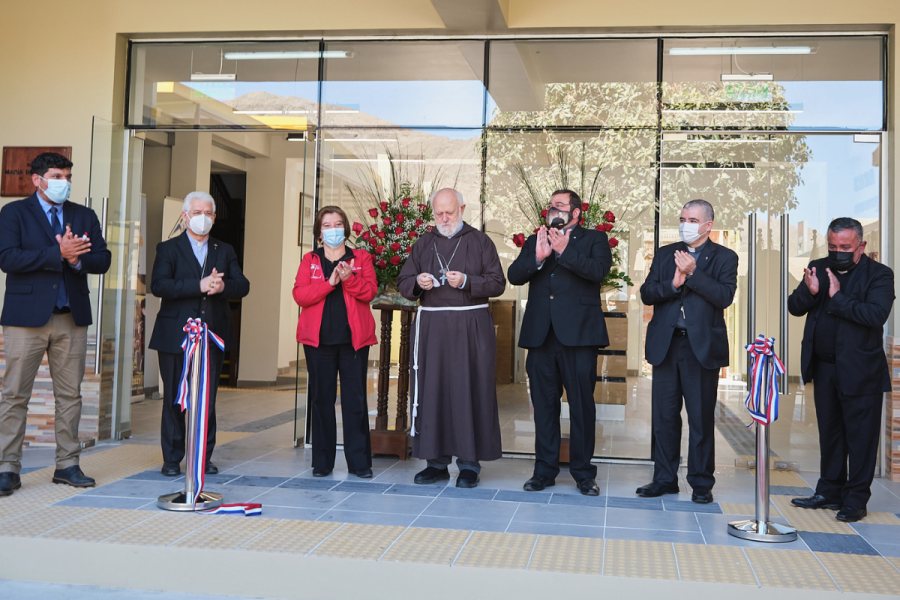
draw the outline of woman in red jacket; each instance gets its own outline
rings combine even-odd
[[[366,380],[369,346],[376,344],[375,323],[368,303],[376,296],[377,286],[372,257],[365,251],[346,248],[345,241],[350,232],[350,223],[340,207],[327,206],[318,211],[312,231],[321,246],[303,257],[295,281],[293,297],[301,308],[297,331],[297,342],[303,344],[308,369],[307,390],[311,403],[312,463],[314,477],[324,477],[331,473],[334,466],[337,440],[335,406],[337,391],[337,378],[340,373],[344,452],[349,472],[363,478],[372,478],[372,464],[366,389]]]

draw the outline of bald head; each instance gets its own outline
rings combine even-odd
[[[458,230],[463,218],[463,214],[465,207],[461,194],[457,191],[451,188],[445,188],[436,192],[432,197],[431,201],[433,213],[437,229],[443,235],[448,237],[452,235]]]

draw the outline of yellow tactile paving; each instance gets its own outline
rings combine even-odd
[[[859,523],[886,525],[900,525],[900,519],[894,513],[880,512],[867,512],[867,516]],[[897,543],[900,543],[899,539]]]
[[[327,556],[343,558],[351,558],[375,560],[382,556],[406,528],[397,526],[346,524],[327,539],[312,552],[311,556]]]
[[[848,524],[835,520],[835,511],[827,509],[806,509],[795,507],[790,504],[790,496],[773,496],[772,501],[777,507],[791,526],[801,531],[858,535]]]
[[[716,583],[726,583],[757,586],[757,582],[747,559],[740,547],[674,543],[681,580]]]
[[[216,448],[232,442],[233,442],[255,434],[252,432],[221,431],[216,433]]]
[[[208,525],[188,535],[174,544],[172,546],[187,548],[220,549],[237,549],[276,524],[279,520],[256,517],[249,518],[231,515],[223,515],[217,518],[213,515],[205,515],[214,520]]]
[[[886,559],[891,562],[897,569],[900,569],[900,557],[890,557]]]
[[[773,587],[820,590],[837,590],[834,582],[826,570],[810,551],[779,550],[760,548],[747,548],[745,549],[761,586],[766,587]]]
[[[673,546],[669,543],[625,540],[606,540],[604,575],[610,576],[652,579],[668,579],[675,580],[679,578]]]
[[[200,515],[192,513],[162,512],[151,513],[149,519],[139,523],[132,527],[107,539],[105,543],[152,546],[168,546],[189,535],[200,528],[208,525],[217,517],[209,515]]]
[[[527,570],[544,571],[577,574],[591,574],[598,575],[602,574],[604,547],[604,540],[591,538],[573,538],[558,536],[548,536],[542,535],[538,540]]]
[[[395,542],[380,560],[386,561],[451,565],[471,534],[471,531],[461,530],[410,528]]]
[[[41,538],[47,538],[64,539],[94,542],[100,542],[154,516],[153,512],[118,509],[104,509],[46,533]]]
[[[35,537],[43,534],[51,530],[96,512],[101,509],[92,508],[47,506],[43,507],[13,518],[0,522],[0,536]]]
[[[884,558],[880,556],[854,555],[817,552],[816,556],[822,562],[843,592],[867,593],[897,595],[900,591],[900,574],[894,566]]]
[[[159,446],[128,444],[81,456],[80,463],[83,471],[88,475],[96,479],[98,485],[103,485],[147,470],[155,467],[162,463],[162,454]]]
[[[475,531],[468,541],[454,564],[458,566],[516,569],[526,569],[537,539],[537,535]]]
[[[800,487],[809,487],[809,485],[796,471],[790,471],[774,470],[770,469],[769,474],[769,485]],[[755,476],[755,469],[749,469]]]
[[[243,550],[280,553],[306,554],[340,527],[341,523],[289,520],[282,520],[240,548]]]

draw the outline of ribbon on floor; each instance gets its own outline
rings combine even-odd
[[[197,511],[201,514],[242,514],[245,516],[257,516],[262,514],[262,505],[258,503],[232,503],[230,504],[224,504],[214,509],[201,511]]]
[[[753,421],[763,425],[769,425],[778,419],[779,390],[777,377],[785,372],[784,365],[774,352],[774,346],[775,338],[767,338],[761,334],[754,342],[744,347],[751,356],[751,366],[749,370],[751,376],[750,387],[745,403]]]
[[[189,319],[183,329],[186,335],[181,345],[184,352],[184,364],[175,404],[181,407],[182,411],[197,410],[196,429],[193,433],[194,447],[185,449],[197,457],[193,465],[193,472],[186,473],[186,477],[192,478],[194,482],[195,497],[190,500],[196,504],[205,482],[206,449],[210,398],[210,378],[209,345],[210,339],[224,352],[224,341],[213,333],[201,319]],[[193,360],[195,353],[199,353],[200,359],[198,379],[197,406],[191,406],[191,385],[193,378]]]

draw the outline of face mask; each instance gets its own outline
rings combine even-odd
[[[699,230],[701,224],[697,223],[684,222],[679,224],[679,234],[683,242],[687,244],[691,244],[697,241],[702,235]]]
[[[337,248],[344,242],[345,236],[343,228],[332,228],[328,229],[322,230],[322,236],[324,244],[332,248]]]
[[[213,222],[211,218],[204,214],[201,214],[191,217],[188,225],[192,232],[201,236],[208,234],[211,229]]]
[[[548,218],[548,223],[551,228],[562,229],[571,221],[571,213],[566,211],[559,211],[555,209],[551,209],[548,213],[547,220]]]
[[[65,202],[70,195],[71,183],[64,179],[47,179],[40,177],[47,182],[48,186],[46,190],[42,190],[45,196],[52,202],[56,204],[61,204]]]
[[[854,258],[855,251],[848,252],[842,251],[828,251],[828,259],[831,269],[838,271],[851,271],[856,265]]]

